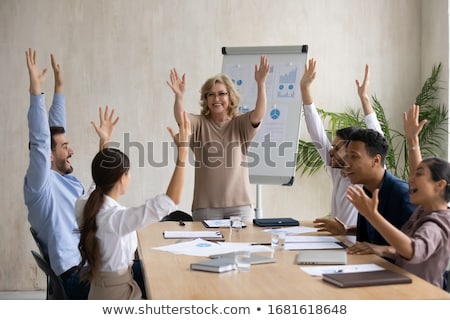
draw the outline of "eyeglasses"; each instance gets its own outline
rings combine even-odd
[[[222,91],[220,92],[216,92],[218,93],[212,92],[210,92],[206,93],[206,98],[209,99],[215,99],[217,97],[222,99],[223,98],[228,95],[228,92]]]
[[[335,144],[333,144],[331,145],[331,149],[335,151],[336,152],[340,150],[341,148],[345,148],[347,145],[349,141],[347,140],[341,140]]]
[[[337,144],[339,145],[331,145],[331,149],[329,150],[332,150],[336,152],[340,150],[341,149],[341,145]]]

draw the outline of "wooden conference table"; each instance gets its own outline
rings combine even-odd
[[[139,249],[146,285],[147,294],[150,299],[165,300],[178,299],[195,300],[199,299],[206,300],[233,300],[237,299],[250,300],[269,300],[273,299],[294,300],[304,300],[308,299],[319,300],[329,299],[333,300],[342,299],[350,300],[359,299],[450,299],[450,294],[440,289],[375,255],[348,255],[348,264],[355,264],[374,263],[387,269],[391,269],[409,276],[414,281],[410,284],[390,285],[353,288],[339,288],[325,282],[319,277],[314,277],[302,271],[294,261],[297,251],[285,250],[275,251],[276,263],[253,265],[250,272],[241,273],[237,271],[233,271],[222,273],[214,273],[190,270],[190,263],[208,258],[178,254],[152,249],[154,247],[176,243],[177,239],[164,239],[162,233],[167,230],[211,230],[204,227],[201,222],[186,222],[184,226],[180,226],[178,222],[160,222],[138,231]],[[256,242],[265,243],[270,242],[270,233],[262,232],[263,228],[252,225],[248,225],[244,230],[230,234],[228,228],[220,228],[226,241],[241,242]]]

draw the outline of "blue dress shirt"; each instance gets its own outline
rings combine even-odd
[[[60,93],[55,93],[53,101],[49,111],[48,120],[45,104],[45,94],[30,96],[30,106],[28,114],[29,138],[30,143],[29,164],[24,181],[24,198],[28,211],[28,219],[31,225],[36,231],[39,239],[48,253],[51,265],[57,276],[80,263],[81,257],[78,249],[79,235],[76,231],[78,227],[75,216],[74,208],[75,202],[84,192],[83,186],[79,180],[70,174],[62,175],[51,169],[51,161],[50,126],[57,126],[66,127],[65,114],[65,96]]]

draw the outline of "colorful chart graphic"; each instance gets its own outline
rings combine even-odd
[[[293,98],[295,95],[295,87],[297,80],[297,67],[293,66],[292,67],[288,69],[286,68],[281,72],[278,80],[277,95],[278,98]]]

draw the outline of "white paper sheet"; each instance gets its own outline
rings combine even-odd
[[[288,235],[300,234],[305,233],[313,232],[317,232],[317,229],[312,227],[298,226],[294,226],[294,227],[274,228],[267,228],[262,230],[263,232],[280,233],[284,233]]]
[[[266,246],[258,245],[252,245],[251,243],[235,242],[228,242],[218,243],[201,239],[197,239],[189,241],[183,241],[173,244],[159,247],[155,247],[152,249],[170,252],[176,254],[182,254],[196,256],[202,256],[207,257],[213,255],[221,254],[239,251],[262,252],[271,252],[271,248]]]
[[[182,241],[174,244],[152,248],[158,250],[165,251],[177,254],[184,254],[196,256],[202,256],[206,257],[213,254],[222,253],[226,253],[226,250],[221,251],[222,247],[217,243],[209,241],[204,240],[199,238],[194,240],[186,241]]]
[[[344,250],[344,248],[339,244],[335,242],[290,242],[284,244],[284,249],[287,250],[299,250],[318,249],[340,249]]]
[[[229,252],[245,251],[256,252],[272,252],[271,246],[261,245],[255,245],[254,243],[234,242],[223,242],[219,244],[221,245],[220,246],[229,250]]]
[[[206,226],[212,228],[229,228],[230,226],[230,219],[215,219],[211,220],[205,220],[203,221]],[[245,227],[245,223],[243,222],[242,221],[242,226]]]
[[[163,234],[164,238],[171,239],[186,239],[205,238],[223,238],[222,232],[218,231],[164,231]]]
[[[285,243],[288,242],[300,242],[307,243],[316,242],[314,243],[321,242],[338,242],[340,241],[336,238],[332,236],[320,236],[314,235],[312,236],[286,236],[285,239]]]
[[[216,228],[225,227],[229,227],[230,225],[230,219],[219,219],[215,220],[206,220],[202,221],[206,224],[207,227]]]

